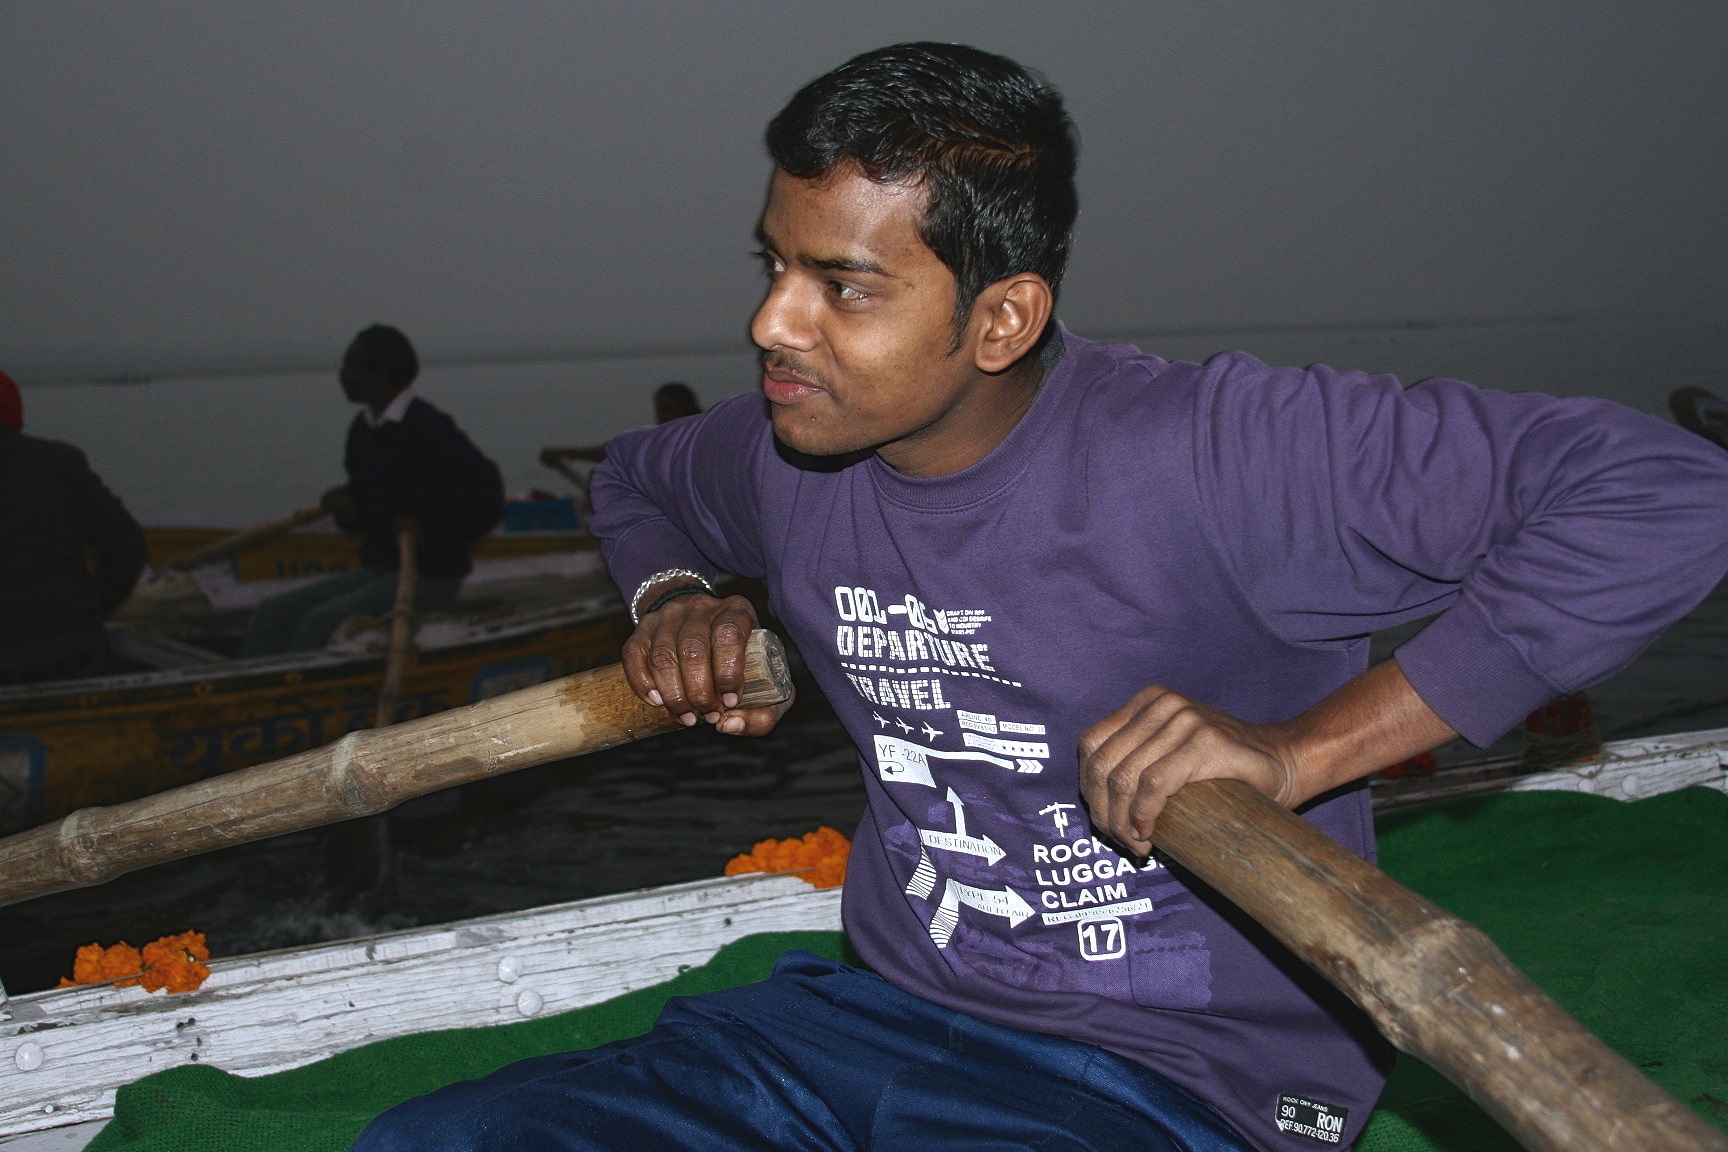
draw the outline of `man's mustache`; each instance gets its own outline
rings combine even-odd
[[[783,376],[790,376],[810,386],[827,390],[830,386],[829,381],[820,373],[790,354],[778,351],[763,351],[760,358],[764,371]]]

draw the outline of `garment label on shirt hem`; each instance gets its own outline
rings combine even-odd
[[[1297,1095],[1281,1094],[1278,1100],[1276,1124],[1281,1131],[1293,1133],[1324,1143],[1336,1145],[1341,1143],[1348,1120],[1348,1110],[1340,1107]]]

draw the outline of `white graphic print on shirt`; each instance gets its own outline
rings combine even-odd
[[[993,615],[982,609],[932,609],[913,593],[894,599],[866,586],[835,588],[835,647],[842,669],[858,695],[870,703],[876,771],[883,783],[930,790],[922,799],[892,790],[917,831],[917,864],[905,886],[906,893],[935,906],[928,913],[928,932],[937,948],[949,947],[966,908],[1016,929],[1030,918],[1044,928],[1073,925],[1066,950],[1088,961],[1120,960],[1130,954],[1125,919],[1155,912],[1151,897],[1131,891],[1126,877],[1159,868],[1155,860],[1138,867],[1086,831],[1085,813],[1072,799],[1048,794],[1057,784],[1004,787],[989,776],[1041,777],[1052,755],[1045,724],[1029,718],[1011,719],[957,705],[974,681],[1018,691],[1023,685],[996,665],[983,634]],[[956,784],[981,797],[993,814],[1013,823],[1019,859],[988,833],[968,829],[968,803]],[[1027,811],[997,811],[1002,800],[1037,803]],[[940,728],[930,714],[951,712],[954,720]]]

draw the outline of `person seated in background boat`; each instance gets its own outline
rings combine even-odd
[[[1688,430],[1706,438],[1720,447],[1728,450],[1728,402],[1701,388],[1689,387],[1672,391],[1668,400],[1670,409],[1678,423]]]
[[[327,492],[321,502],[342,529],[360,535],[359,567],[265,600],[255,609],[241,643],[240,656],[321,649],[344,619],[358,615],[382,615],[395,603],[399,567],[398,522],[411,518],[417,531],[414,611],[431,611],[454,602],[470,570],[474,545],[503,518],[504,494],[501,472],[457,426],[452,418],[412,392],[420,362],[409,340],[396,328],[376,324],[360,332],[346,349],[339,375],[345,398],[361,406],[348,432],[344,460],[348,482]]]
[[[1308,1149],[1357,1141],[1393,1056],[1364,1016],[1213,893],[1156,859],[1151,838],[1166,796],[1208,776],[1245,780],[1360,855],[1374,852],[1366,775],[1455,738],[1487,745],[1545,700],[1613,672],[1710,591],[1728,568],[1728,459],[1672,425],[1600,400],[1487,393],[1460,382],[1269,366],[1234,351],[1195,365],[1079,338],[1053,319],[1077,206],[1074,131],[1056,91],[1014,62],[961,46],[918,43],[866,53],[804,87],[767,129],[775,171],[758,229],[769,286],[750,328],[763,360],[761,395],[732,397],[695,418],[614,438],[593,477],[594,530],[638,624],[621,653],[633,690],[686,724],[762,736],[785,709],[738,709],[744,641],[758,620],[749,600],[713,592],[717,571],[766,579],[771,607],[859,748],[868,804],[847,865],[843,923],[869,972],[790,952],[765,983],[669,1003],[652,1031],[600,1049],[522,1062],[387,1111],[355,1145],[361,1149],[835,1148]],[[1390,659],[1369,667],[1369,632],[1439,614]]]
[[[101,674],[108,670],[109,650],[103,621],[129,596],[146,563],[145,534],[119,498],[107,488],[77,447],[24,434],[22,396],[13,379],[0,371],[0,686]]]
[[[700,414],[703,410],[693,390],[685,383],[675,381],[662,384],[652,396],[656,425],[666,424],[675,419]],[[605,445],[601,444],[583,447],[548,447],[541,450],[540,459],[543,464],[555,468],[561,463],[570,460],[598,462],[605,458]]]

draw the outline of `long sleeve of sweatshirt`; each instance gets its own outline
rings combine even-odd
[[[1444,378],[1404,388],[1393,377],[1313,369],[1270,369],[1237,354],[1209,361],[1200,377],[1196,433],[1200,486],[1214,530],[1243,590],[1272,629],[1293,643],[1323,645],[1438,612],[1432,623],[1398,650],[1395,658],[1423,700],[1467,739],[1484,746],[1556,695],[1579,690],[1624,667],[1663,630],[1704,599],[1728,568],[1728,454],[1667,423],[1603,400],[1488,391]]]

